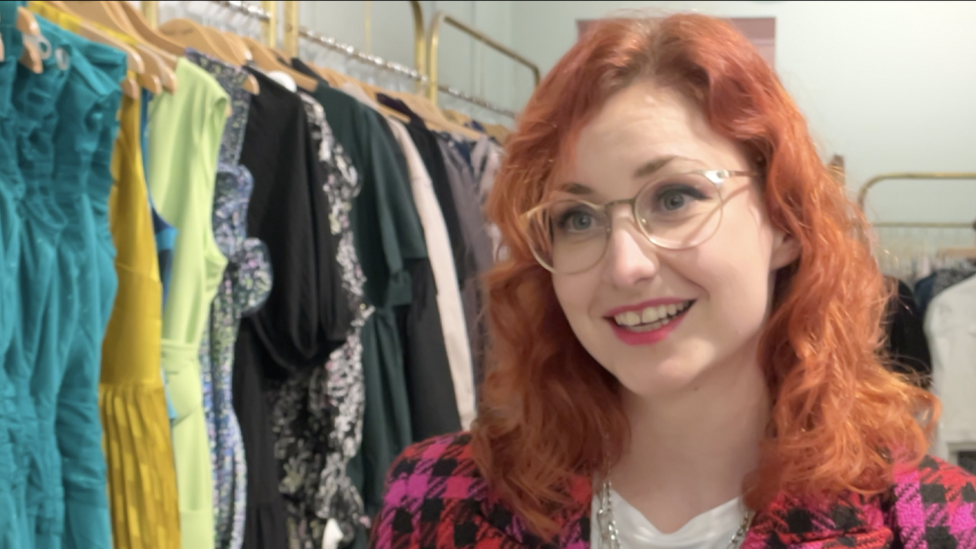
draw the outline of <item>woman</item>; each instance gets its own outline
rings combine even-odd
[[[503,233],[509,256],[492,271],[489,282],[493,364],[473,431],[411,446],[391,468],[385,505],[373,526],[374,547],[727,547],[972,547],[976,542],[973,479],[956,467],[926,456],[927,437],[938,411],[935,399],[884,369],[881,356],[881,321],[888,292],[864,239],[865,222],[818,158],[803,117],[774,74],[750,44],[726,23],[699,15],[675,15],[662,20],[622,19],[603,22],[581,39],[551,71],[525,108],[489,202],[489,213]]]

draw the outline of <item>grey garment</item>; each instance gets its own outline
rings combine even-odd
[[[487,329],[484,309],[487,303],[483,296],[481,275],[491,268],[493,261],[491,240],[486,229],[487,225],[482,210],[477,181],[470,166],[453,146],[448,142],[449,138],[442,134],[437,134],[438,144],[442,152],[454,202],[461,222],[462,235],[467,246],[473,253],[476,272],[470,274],[467,280],[461,281],[461,293],[472,357],[476,390],[476,396],[480,396],[480,387],[485,374],[485,350],[487,346]]]

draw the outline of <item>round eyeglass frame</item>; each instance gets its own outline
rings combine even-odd
[[[601,205],[579,199],[578,201],[591,207],[596,211],[602,211],[609,221],[606,228],[605,240],[601,254],[588,266],[572,271],[558,271],[544,261],[529,238],[529,248],[538,263],[544,268],[554,274],[563,274],[567,275],[578,274],[590,269],[599,263],[606,254],[607,247],[606,243],[609,239],[613,229],[611,210],[617,206],[623,204],[629,205],[634,223],[651,244],[660,248],[670,250],[686,250],[702,245],[713,237],[721,225],[724,215],[725,198],[721,191],[725,181],[733,177],[755,177],[760,175],[755,171],[714,169],[712,170],[692,170],[674,174],[676,176],[694,174],[702,175],[712,183],[717,188],[719,199],[718,211],[719,218],[711,233],[693,244],[682,246],[671,246],[662,244],[653,237],[639,220],[641,219],[636,210],[637,199],[651,186],[650,182],[644,186],[631,198],[611,201]],[[522,214],[521,218],[524,226],[528,226],[529,220],[541,210],[550,206],[553,201],[547,201],[534,207]]]

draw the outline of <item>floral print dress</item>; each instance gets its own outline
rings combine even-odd
[[[328,521],[334,520],[342,531],[344,542],[351,541],[364,514],[361,496],[346,473],[347,462],[356,454],[361,442],[365,400],[360,331],[374,309],[364,301],[363,287],[365,279],[355,248],[349,213],[361,186],[356,171],[329,128],[321,105],[306,95],[300,94],[304,102],[312,136],[325,177],[321,189],[328,195],[330,231],[338,239],[336,256],[343,287],[353,312],[353,320],[345,343],[333,352],[325,365],[292,375],[268,392],[276,441],[275,455],[279,465],[279,489],[285,498],[288,517],[289,543],[291,549],[319,549]]]
[[[239,163],[250,103],[250,95],[242,88],[248,73],[239,68],[225,64],[189,48],[187,58],[214,76],[231,98],[232,114],[227,120],[220,149],[213,209],[213,231],[218,246],[228,263],[211,308],[209,323],[201,344],[200,357],[203,387],[204,412],[208,427],[214,489],[214,505],[215,545],[217,549],[237,549],[243,546],[246,505],[247,470],[241,430],[233,407],[232,376],[235,343],[241,318],[261,307],[269,295],[272,284],[271,262],[266,247],[260,240],[247,237],[247,213],[254,182],[249,170]]]

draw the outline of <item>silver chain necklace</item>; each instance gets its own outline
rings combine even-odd
[[[621,549],[619,534],[613,512],[611,497],[611,485],[609,480],[605,480],[602,484],[599,496],[599,507],[597,513],[597,519],[600,530],[600,549]],[[747,510],[739,528],[731,538],[726,549],[738,549],[748,530],[754,515],[752,511]]]

